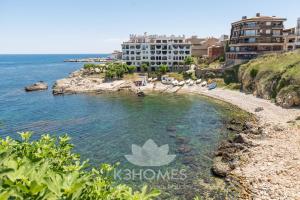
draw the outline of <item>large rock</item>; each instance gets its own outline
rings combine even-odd
[[[218,156],[213,159],[213,165],[211,169],[214,175],[222,177],[226,177],[231,171],[232,170],[229,164],[230,163],[224,162],[222,161],[222,157]]]
[[[300,86],[293,85],[289,85],[291,86],[286,87],[282,89],[281,89],[276,98],[276,103],[281,106],[285,108],[289,108],[295,106],[299,106],[300,104]]]
[[[47,83],[43,82],[44,81],[40,81],[38,82],[33,84],[26,87],[25,86],[25,91],[28,92],[34,91],[47,90],[48,88],[48,87]]]

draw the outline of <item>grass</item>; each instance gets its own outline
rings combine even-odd
[[[139,74],[138,73],[135,73],[131,74],[125,74],[123,79],[126,80],[133,80],[139,77]]]
[[[243,82],[243,90],[250,92],[254,92],[255,91],[258,96],[269,99],[275,99],[277,95],[281,90],[286,89],[289,85],[300,86],[300,51],[295,51],[291,52],[273,54],[269,54],[261,56],[256,59],[252,60],[247,63],[240,66],[239,71],[239,80]]]
[[[184,79],[183,74],[179,73],[171,72],[167,74],[170,76],[168,77],[172,77],[179,81],[183,81]]]
[[[280,54],[270,54],[262,56],[245,64],[241,66],[240,71],[244,72],[244,74],[251,74],[260,77],[261,75],[269,72],[274,73],[284,73],[291,78],[300,82],[300,51],[294,51],[296,52],[291,52]]]

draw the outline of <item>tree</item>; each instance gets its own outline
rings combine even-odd
[[[160,65],[159,70],[160,73],[165,74],[168,70],[168,66],[166,65]]]
[[[194,60],[191,56],[187,56],[184,60],[185,65],[189,65],[194,64]]]
[[[118,65],[120,66],[116,66],[115,70],[117,78],[122,78],[125,73],[125,70],[122,65]]]
[[[111,68],[111,69],[106,70],[105,74],[105,78],[110,80],[114,78],[116,74],[116,71],[115,70]]]
[[[143,70],[143,71],[147,72],[148,71],[149,63],[143,63],[141,66],[141,67]]]
[[[129,73],[133,73],[136,69],[136,66],[131,65],[127,67]]]

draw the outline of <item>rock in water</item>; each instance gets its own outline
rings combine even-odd
[[[145,96],[145,93],[142,91],[138,91],[136,94],[138,95],[136,96],[143,97]]]
[[[35,83],[32,85],[25,87],[25,91],[28,92],[34,91],[47,90],[48,88],[48,87],[47,83],[43,82],[44,81],[40,81],[36,83]]]
[[[230,173],[231,169],[228,163],[222,161],[222,157],[215,157],[213,160],[213,165],[211,169],[212,171],[216,176],[225,177]]]

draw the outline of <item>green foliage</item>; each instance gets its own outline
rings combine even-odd
[[[258,70],[258,69],[253,68],[252,70],[251,68],[250,74],[251,78],[255,78],[257,75],[259,71]]]
[[[141,67],[143,70],[143,71],[147,72],[148,71],[149,63],[143,63],[141,66]]]
[[[179,81],[183,81],[184,80],[183,75],[183,73],[172,72],[168,73],[169,78],[170,77],[174,77],[173,78]]]
[[[241,84],[239,83],[230,83],[224,87],[231,90],[240,90],[241,88]]]
[[[194,64],[194,60],[191,56],[187,56],[184,60],[184,62],[187,66],[188,65]]]
[[[160,64],[159,71],[161,74],[165,74],[168,70],[168,66],[166,65],[161,65]]]
[[[95,69],[97,68],[101,71],[99,72],[103,72],[106,67],[104,64],[100,64],[86,63],[83,68],[88,70],[93,69]]]
[[[89,69],[97,67],[96,66],[96,65],[91,63],[88,63],[84,64],[84,69]]]
[[[238,77],[239,69],[240,65],[237,65],[235,66],[230,69],[226,69],[224,72],[224,80],[225,84],[236,83],[240,82],[239,81]]]
[[[218,60],[220,62],[225,62],[225,55],[223,55],[219,57]]]
[[[118,63],[111,63],[107,65],[107,70],[106,68],[105,75],[106,79],[108,79],[119,78],[117,79],[123,78],[124,74],[128,72],[128,66],[126,64]]]
[[[133,73],[136,69],[136,66],[131,65],[127,67],[129,73]]]
[[[69,143],[70,139],[67,135],[57,138],[47,135],[42,135],[40,139],[35,141],[30,141],[31,132],[20,133],[22,140],[20,141],[14,140],[9,137],[5,139],[0,139],[0,200],[14,199],[18,200],[27,199],[51,200],[62,199],[79,200],[83,199],[88,200],[93,200],[97,199],[106,200],[150,200],[159,195],[159,191],[153,190],[149,192],[146,186],[142,188],[141,192],[132,190],[129,186],[123,185],[118,185],[113,182],[110,175],[114,168],[106,164],[101,165],[101,167],[88,170],[86,168],[88,161],[80,162],[79,155],[72,153],[73,145]]]

